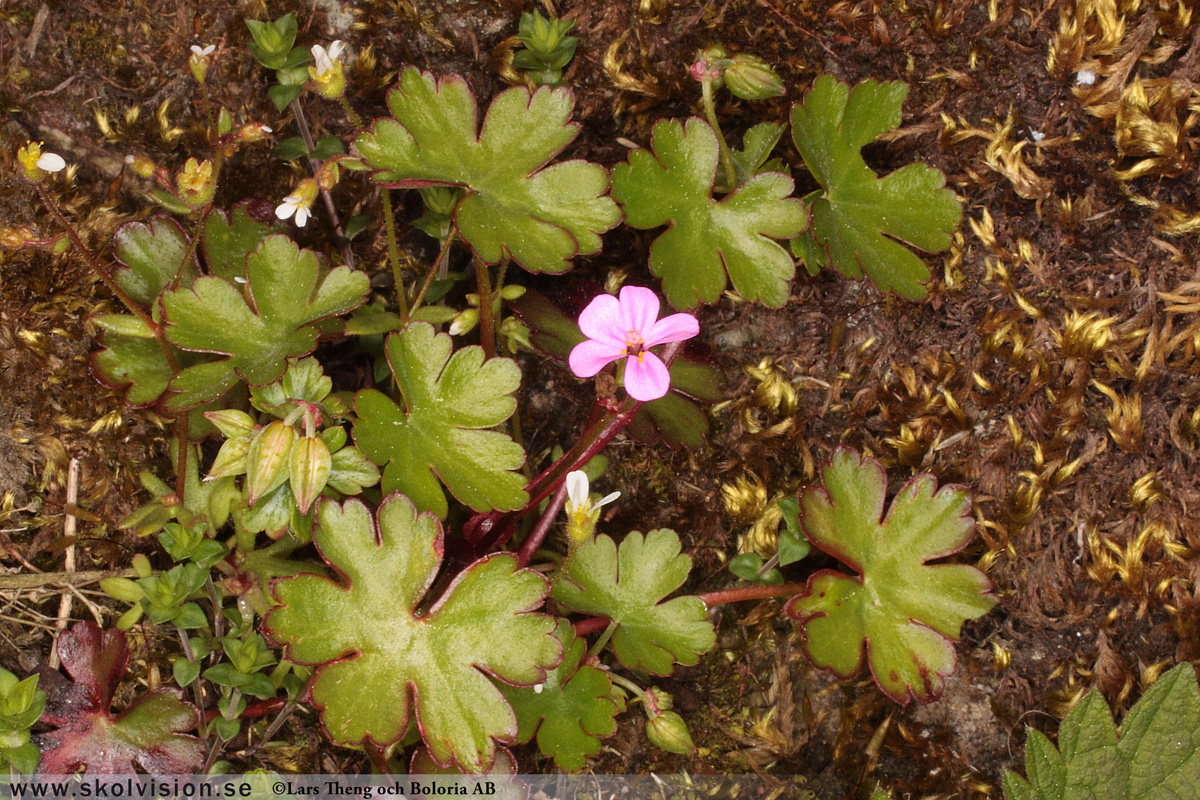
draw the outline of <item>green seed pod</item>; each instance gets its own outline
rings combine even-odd
[[[760,100],[783,95],[784,91],[782,79],[766,62],[756,56],[745,54],[740,54],[731,58],[724,74],[725,85],[737,97],[748,100]]]
[[[289,476],[291,489],[301,513],[306,513],[325,487],[331,472],[331,455],[325,442],[320,437],[301,437],[293,445],[289,460]]]
[[[253,439],[246,457],[246,483],[248,504],[252,506],[260,498],[281,485],[288,476],[287,464],[289,455],[295,439],[295,432],[293,428],[282,421],[277,420],[268,425]]]

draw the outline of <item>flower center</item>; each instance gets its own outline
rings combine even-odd
[[[626,333],[626,354],[632,357],[635,356],[641,360],[644,350],[643,339],[640,333],[636,330],[631,330]]]

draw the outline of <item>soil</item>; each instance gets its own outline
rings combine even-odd
[[[666,680],[701,750],[695,757],[670,756],[648,745],[632,713],[589,767],[596,772],[750,772],[803,776],[811,797],[865,797],[878,780],[896,796],[997,797],[1003,769],[1019,768],[1026,725],[1051,733],[1073,703],[1094,687],[1122,714],[1164,668],[1200,657],[1200,469],[1200,291],[1194,85],[1200,80],[1200,24],[1186,4],[1157,0],[827,2],[771,0],[547,1],[543,10],[576,20],[580,47],[564,79],[574,88],[582,131],[567,153],[612,167],[626,156],[618,137],[646,144],[654,120],[700,114],[698,86],[685,71],[698,49],[713,43],[763,57],[783,75],[788,97],[754,104],[722,97],[717,112],[733,139],[758,120],[781,120],[820,72],[845,80],[903,80],[911,86],[902,127],[865,151],[880,174],[916,161],[940,168],[964,202],[965,221],[950,251],[925,258],[935,276],[928,301],[910,303],[834,274],[799,275],[784,309],[769,309],[728,298],[701,313],[703,334],[728,378],[728,401],[713,409],[710,446],[689,452],[617,441],[609,480],[626,494],[609,532],[670,526],[685,536],[700,591],[733,584],[722,567],[774,498],[815,479],[820,462],[839,443],[869,451],[886,465],[893,490],[920,471],[973,489],[978,538],[965,555],[994,581],[998,607],[963,630],[957,670],[938,703],[898,707],[866,680],[840,682],[808,666],[777,601],[719,608],[719,645],[701,663]],[[219,44],[209,82],[212,103],[291,135],[293,121],[266,101],[267,75],[246,52],[243,19],[298,14],[301,44],[347,39],[358,58],[349,75],[351,101],[364,119],[382,115],[384,93],[403,64],[465,75],[478,97],[492,97],[516,76],[510,64],[517,19],[532,3],[378,0],[178,3],[25,0],[0,6],[0,226],[56,230],[17,171],[13,153],[26,139],[43,140],[78,168],[56,179],[55,190],[91,248],[107,264],[116,225],[148,214],[139,179],[122,169],[125,155],[142,153],[173,170],[205,150],[205,102],[186,66],[189,44]],[[12,571],[62,570],[66,468],[71,457],[81,461],[79,569],[119,568],[152,546],[117,529],[116,522],[146,498],[136,477],[144,468],[167,475],[165,423],[151,410],[132,409],[88,375],[92,315],[117,306],[76,257],[26,249],[0,251],[0,540]],[[529,453],[545,452],[583,422],[591,390],[557,366],[528,370]],[[57,594],[13,590],[0,625],[0,663],[24,675],[48,654]],[[285,769],[363,769],[361,755],[324,745],[311,718],[300,714],[284,730],[292,746],[264,750],[250,763]],[[253,148],[222,185],[218,204],[287,195],[295,175]],[[606,237],[604,253],[578,263],[569,281],[643,274],[647,235],[622,228]],[[354,241],[355,256],[386,285],[384,240],[374,229]],[[334,105],[312,101],[313,127],[347,138],[352,132]],[[329,230],[316,223],[298,233],[303,245],[329,250]],[[428,263],[434,254],[416,234],[403,240],[410,258]],[[786,136],[780,154],[804,184],[799,158]],[[137,675],[160,667],[139,638]],[[517,752],[526,772],[548,767],[529,748]],[[785,571],[800,582],[822,561],[809,559]]]

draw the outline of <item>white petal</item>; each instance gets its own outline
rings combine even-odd
[[[298,227],[304,227],[311,215],[309,209],[303,205],[299,205],[295,214],[295,221]]]
[[[345,43],[340,40],[336,40],[330,44],[328,52],[329,58],[332,60],[336,60],[339,58],[345,47]]]
[[[1080,70],[1076,75],[1076,85],[1081,86],[1090,86],[1094,84],[1097,78],[1097,73],[1092,70]]]
[[[320,76],[332,70],[332,60],[322,45],[313,45],[311,49],[314,58],[316,71]]]
[[[297,210],[300,206],[299,203],[295,202],[289,197],[284,200],[275,210],[276,217],[282,220],[290,218]]]
[[[620,497],[621,493],[622,492],[616,491],[607,495],[593,506],[593,510],[597,509],[614,501]]]
[[[586,473],[580,470],[569,472],[566,478],[567,493],[569,501],[576,507],[582,507],[587,503],[589,496],[589,482]]]
[[[58,172],[65,168],[66,164],[65,160],[57,154],[48,152],[42,154],[35,164],[38,168],[47,172]]]
[[[265,125],[262,125],[261,128],[262,131],[269,134],[273,133],[273,129]]]

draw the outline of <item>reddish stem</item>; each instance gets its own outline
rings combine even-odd
[[[730,603],[797,595],[803,593],[806,588],[806,584],[784,584],[780,585],[765,585],[745,587],[696,595],[700,599],[710,608],[716,606]],[[607,628],[611,620],[603,616],[596,616],[573,622],[574,633],[579,637],[599,632]]]
[[[518,556],[518,563],[521,568],[527,566],[546,537],[554,521],[565,502],[567,495],[565,480],[559,487],[542,517],[521,546]]]
[[[276,713],[286,705],[288,699],[277,697],[248,704],[239,718],[246,719],[266,716]],[[209,723],[220,716],[220,712],[214,708],[205,711],[205,718]]]

